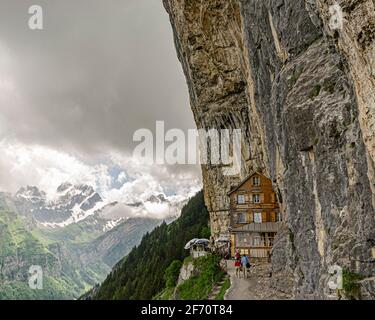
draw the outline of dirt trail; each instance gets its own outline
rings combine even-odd
[[[290,299],[291,297],[281,292],[275,290],[271,288],[270,283],[270,279],[269,275],[270,273],[271,265],[267,264],[255,265],[252,266],[250,275],[248,278],[244,278],[243,272],[240,278],[236,277],[235,273],[234,260],[227,260],[227,271],[230,277],[231,282],[231,286],[227,292],[224,299],[227,300],[259,300]]]

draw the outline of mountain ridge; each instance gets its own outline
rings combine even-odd
[[[8,193],[0,193],[0,236],[1,240],[0,249],[0,299],[75,299],[89,288],[103,280],[113,265],[131,250],[140,241],[143,234],[154,229],[162,220],[139,217],[124,219],[106,231],[104,227],[109,221],[101,218],[97,212],[84,219],[66,226],[57,228],[44,227],[33,215],[24,211],[22,215],[18,210],[20,197],[16,198]],[[28,285],[29,267],[36,264],[42,268],[44,285],[43,290],[31,290]],[[41,194],[33,188],[27,188],[29,198],[34,203],[40,203],[36,196]],[[91,191],[85,194],[90,197]]]

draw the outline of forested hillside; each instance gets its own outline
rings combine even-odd
[[[150,299],[164,288],[165,284],[164,275],[166,268],[175,260],[182,260],[188,255],[188,251],[184,249],[184,245],[192,238],[209,236],[208,221],[208,213],[205,207],[202,190],[192,198],[182,210],[180,218],[170,224],[163,223],[150,233],[146,234],[143,238],[139,246],[135,247],[129,254],[115,266],[113,270],[101,286],[85,296],[95,299]]]

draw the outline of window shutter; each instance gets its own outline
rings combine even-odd
[[[271,222],[276,222],[276,213],[275,212],[271,212]]]
[[[252,223],[254,221],[253,214],[254,213],[250,212],[248,214],[249,218],[249,222]]]
[[[262,212],[262,222],[267,222],[267,212]]]
[[[260,203],[264,203],[264,194],[262,194],[264,193],[260,194]]]

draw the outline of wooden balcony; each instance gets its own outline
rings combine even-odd
[[[250,258],[250,259],[254,258],[259,259],[268,259],[270,253],[272,248],[270,247],[258,247],[240,246],[236,248],[239,249],[241,255],[242,254],[247,254]],[[233,256],[235,255],[233,254],[232,254]],[[251,262],[253,262],[252,259]]]
[[[235,211],[239,211],[249,209],[277,209],[280,207],[275,203],[260,203],[250,202],[246,202],[242,204],[231,204],[230,209],[231,210]]]
[[[280,222],[264,222],[260,223],[244,223],[242,224],[238,223],[234,226],[233,224],[230,232],[278,232],[278,231],[280,227]]]

